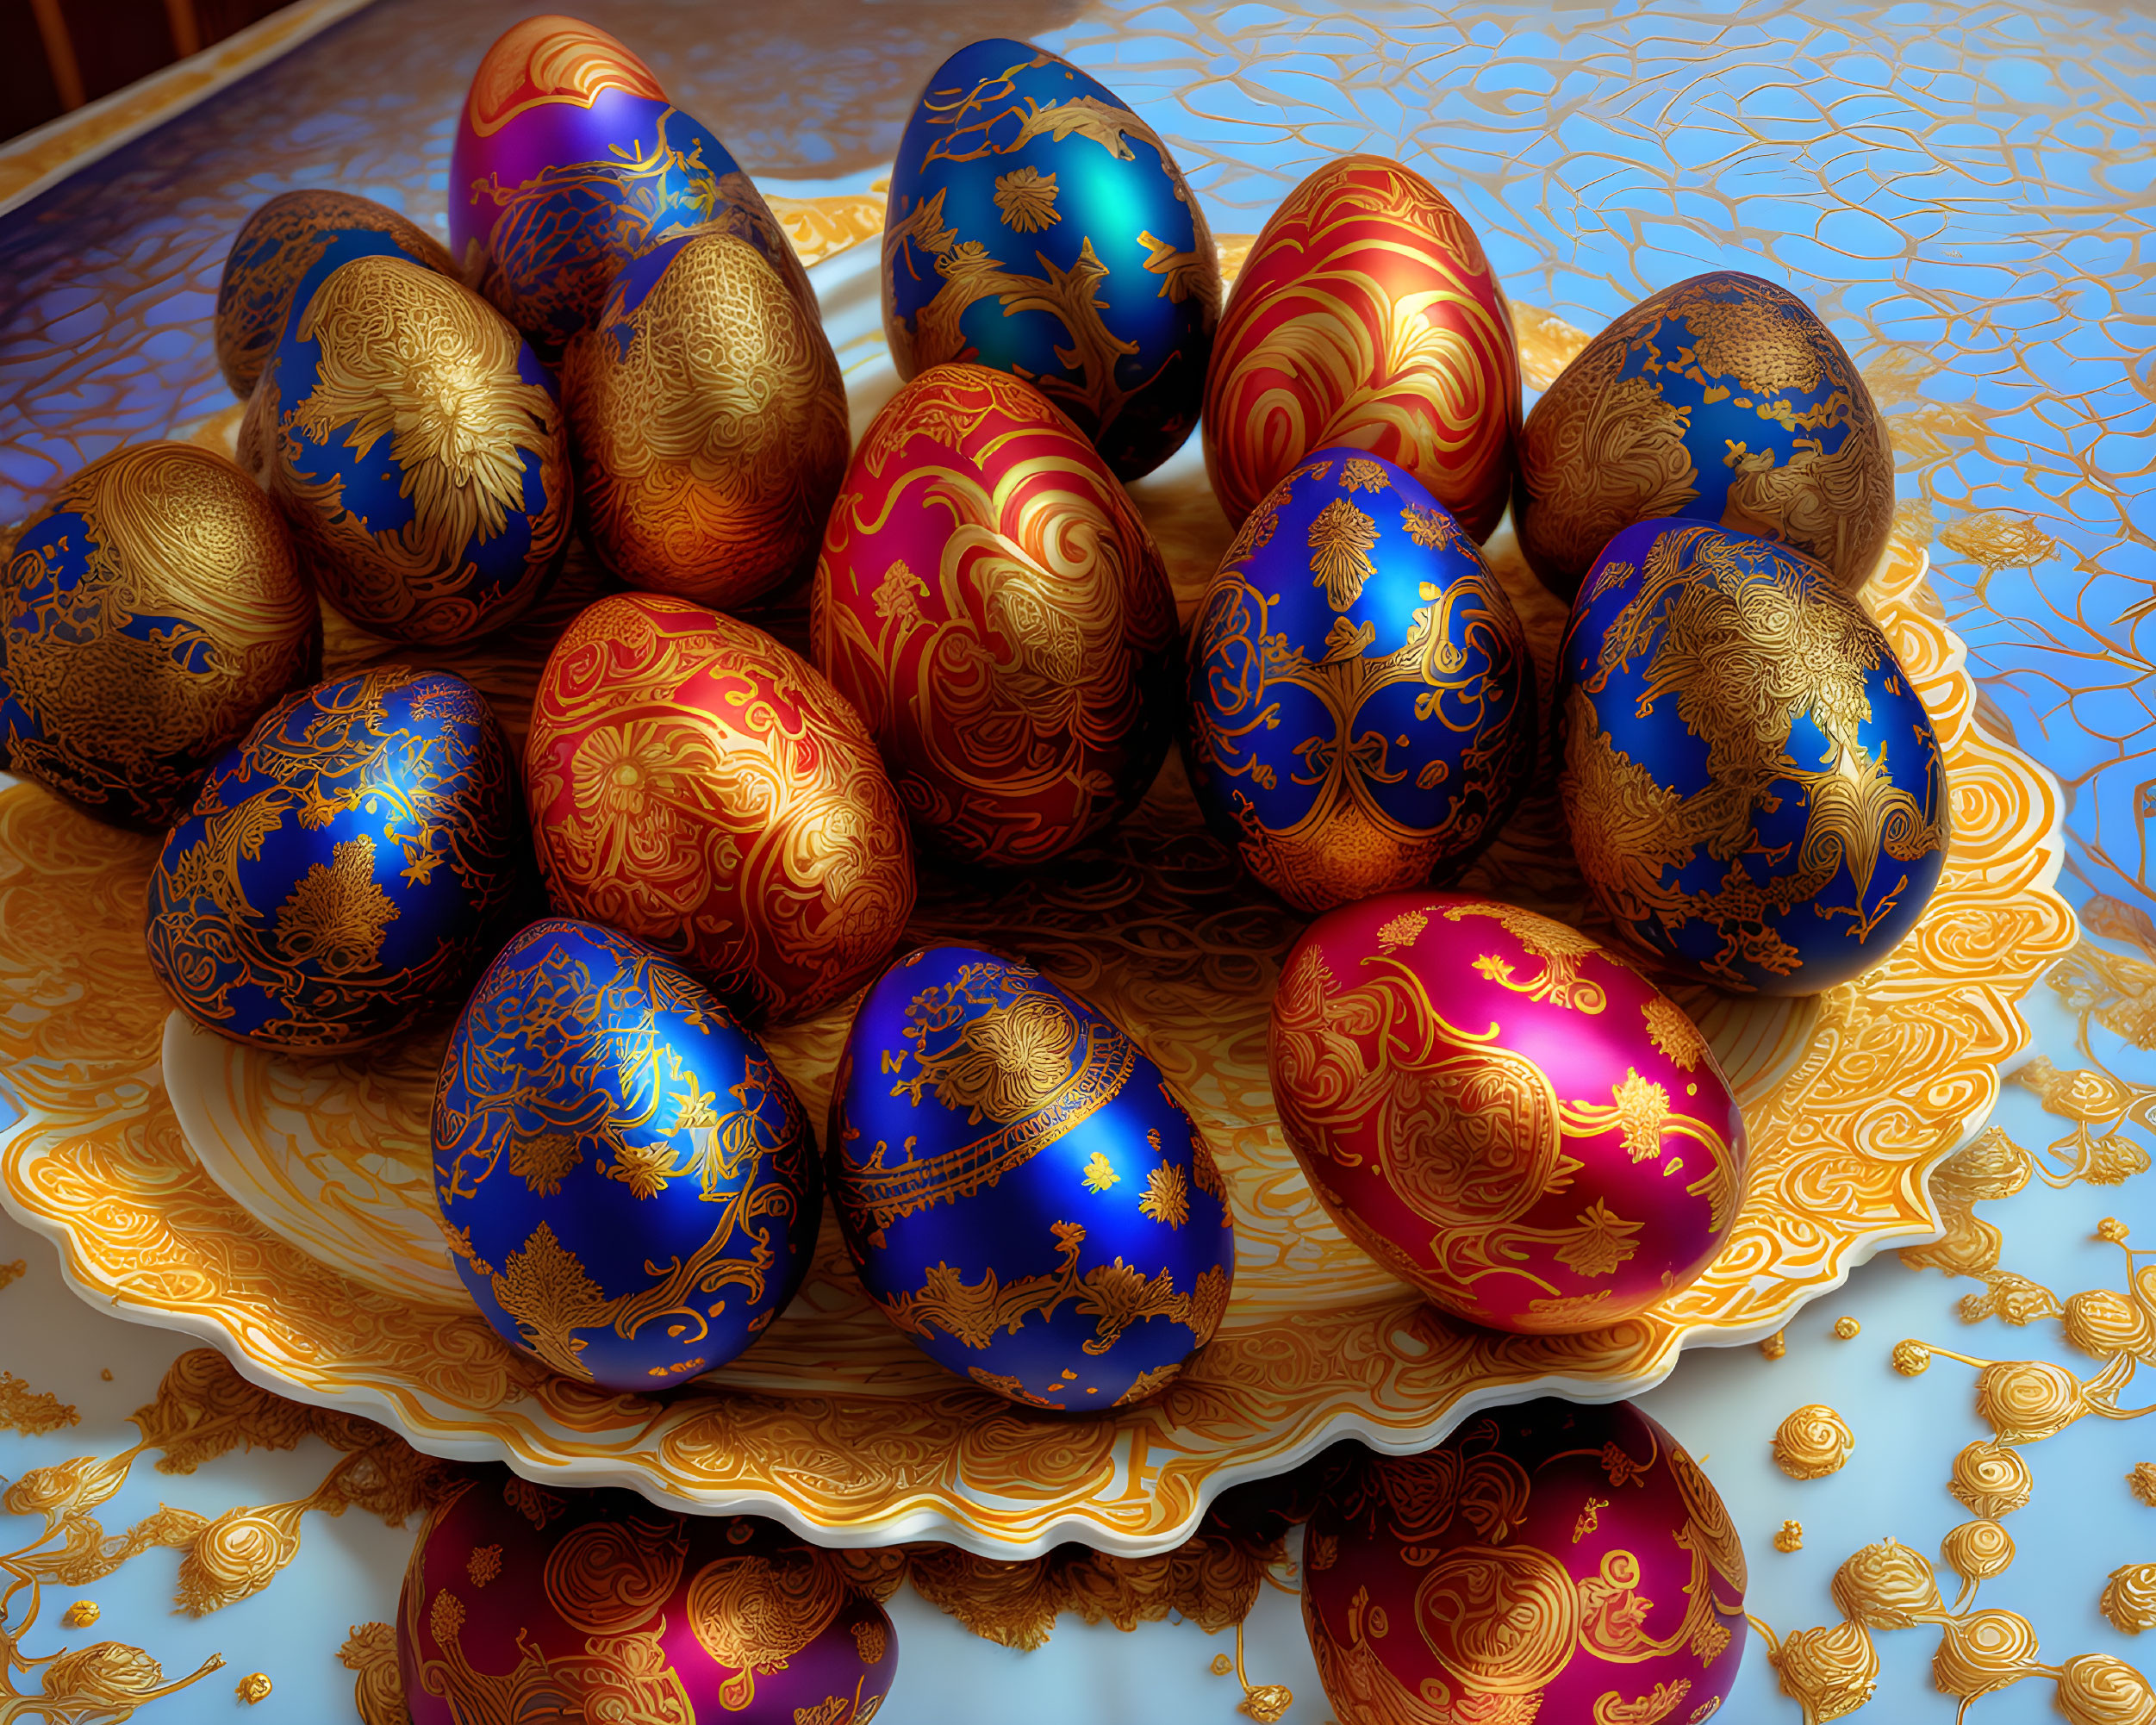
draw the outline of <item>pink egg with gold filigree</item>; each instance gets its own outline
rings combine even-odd
[[[1366,1457],[1330,1489],[1305,1532],[1304,1616],[1327,1698],[1342,1725],[1700,1725],[1718,1712],[1734,1685],[1744,1654],[1746,1564],[1741,1541],[1715,1486],[1669,1432],[1629,1404],[1586,1407],[1547,1398],[1474,1416],[1441,1447],[1418,1457]]]
[[[897,1638],[882,1608],[852,1585],[836,1558],[771,1523],[747,1516],[683,1515],[663,1510],[624,1490],[550,1490],[492,1467],[470,1470],[429,1513],[408,1566],[398,1610],[397,1641],[404,1699],[413,1725],[471,1725],[474,1721],[660,1721],[688,1725],[865,1725],[888,1692],[898,1661]]]
[[[1742,1115],[1705,1039],[1685,1012],[1623,962],[1571,927],[1511,905],[1458,894],[1426,892],[1386,894],[1334,910],[1312,923],[1287,959],[1271,1013],[1269,1057],[1274,1094],[1286,1135],[1332,1219],[1378,1261],[1456,1316],[1509,1331],[1555,1334],[1591,1330],[1635,1315],[1690,1285],[1715,1257],[1733,1224],[1745,1184]]]

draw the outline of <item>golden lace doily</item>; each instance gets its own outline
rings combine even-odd
[[[1278,1130],[1265,1076],[1265,1023],[1277,968],[1301,922],[1250,886],[1203,829],[1175,762],[1119,834],[1047,875],[982,892],[925,875],[913,937],[986,939],[1026,954],[1129,1027],[1187,1098],[1232,1185],[1238,1255],[1234,1299],[1219,1337],[1157,1398],[1099,1418],[1032,1415],[943,1373],[880,1317],[850,1275],[829,1217],[812,1280],[780,1323],[725,1372],[659,1397],[614,1395],[554,1377],[502,1345],[463,1294],[431,1219],[426,1114],[444,1031],[351,1062],[286,1062],[171,1023],[141,949],[141,899],[154,843],[110,831],[20,784],[0,793],[0,1043],[14,1120],[0,1149],[0,1200],[58,1243],[72,1284],[97,1305],[208,1339],[265,1387],[387,1421],[423,1451],[511,1464],[565,1484],[626,1485],[683,1509],[764,1512],[835,1545],[941,1538],[1000,1558],[1036,1554],[1069,1538],[1130,1556],[1175,1546],[1222,1488],[1281,1471],[1343,1435],[1393,1452],[1425,1448],[1477,1407],[1541,1392],[1612,1400],[1659,1382],[1685,1346],[1760,1341],[1875,1251],[1938,1234],[1925,1178],[1979,1127],[1997,1094],[1999,1064],[2028,1040],[2016,1003],[2073,938],[2072,916],[2053,887],[2062,859],[2060,793],[2043,770],[1978,728],[1963,651],[1924,584],[1923,555],[1897,537],[1865,595],[1933,714],[1952,776],[1954,850],[1916,933],[1872,974],[1810,1001],[1742,1000],[1676,989],[1723,1056],[1745,1108],[1753,1155],[1740,1222],[1704,1279],[1637,1320],[1586,1336],[1527,1338],[1481,1332],[1443,1317],[1375,1267],[1323,1217]],[[328,670],[388,657],[455,668],[489,692],[516,738],[545,645],[595,588],[575,568],[540,616],[472,650],[415,655],[332,623]],[[1553,788],[1530,803],[1465,883],[1596,928],[1564,838]],[[1134,492],[1168,561],[1186,621],[1229,538],[1193,444]],[[875,330],[872,247],[860,246],[817,271],[858,427],[895,383]],[[848,1006],[770,1038],[775,1056],[819,1120],[849,1015]],[[1547,665],[1563,610],[1529,576],[1504,532],[1490,551]],[[1542,384],[1578,333],[1527,308],[1518,319],[1530,380]],[[806,254],[832,247],[805,217],[795,237]],[[799,640],[799,615],[770,622]]]

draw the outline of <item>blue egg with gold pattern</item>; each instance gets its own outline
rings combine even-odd
[[[893,1323],[938,1364],[1019,1404],[1062,1411],[1088,1412],[1142,1400],[1166,1384],[1214,1333],[1228,1305],[1235,1242],[1224,1186],[1207,1146],[1156,1067],[1124,1030],[1029,965],[979,950],[944,944],[911,952],[887,968],[859,1005],[836,1079],[826,1170],[844,1238],[863,1285]]]
[[[930,78],[902,136],[888,191],[882,265],[883,316],[889,348],[902,381],[938,363],[969,361],[1010,372],[1039,388],[1094,444],[1118,476],[1128,482],[1151,470],[1175,451],[1198,422],[1222,294],[1218,255],[1203,214],[1163,141],[1126,103],[1074,65],[1028,43],[993,38],[959,50]]]
[[[145,935],[150,963],[174,1001],[201,1025],[238,1041],[291,1053],[339,1054],[375,1043],[461,1001],[530,880],[520,787],[505,738],[483,695],[459,676],[389,665],[317,685],[272,707],[210,771],[191,806],[168,833],[149,882]]]
[[[1318,450],[1271,490],[1248,518],[1200,603],[1189,643],[1187,763],[1195,795],[1211,825],[1266,887],[1307,912],[1457,877],[1503,825],[1525,790],[1536,758],[1536,693],[1532,658],[1517,615],[1472,538],[1411,473],[1356,448]]]
[[[1575,598],[1561,653],[1557,695],[1565,745],[1561,794],[1582,875],[1629,945],[1680,974],[1734,991],[1804,995],[1833,987],[1881,962],[1914,927],[1941,875],[1951,837],[1947,778],[1930,716],[1882,629],[1823,566],[1778,542],[1693,520],[1665,519],[1636,524],[1611,539]]]
[[[797,1098],[760,1043],[707,987],[656,950],[592,923],[547,919],[510,939],[472,992],[446,1052],[431,1118],[436,1199],[458,1270],[481,1311],[508,1342],[564,1377],[614,1392],[656,1392],[725,1365],[750,1345],[794,1298],[809,1267],[822,1209],[813,1137]]]

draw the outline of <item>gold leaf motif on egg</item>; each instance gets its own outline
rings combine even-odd
[[[754,1700],[756,1678],[782,1670],[836,1618],[852,1591],[837,1566],[815,1552],[793,1560],[778,1561],[748,1554],[714,1560],[700,1570],[690,1584],[685,1615],[698,1642],[715,1662],[732,1672],[719,1690],[722,1707],[738,1712]]]
[[[293,963],[314,963],[326,975],[342,977],[363,973],[376,965],[388,924],[398,918],[400,911],[373,881],[376,852],[372,838],[364,834],[333,845],[331,862],[313,864],[277,911],[275,921],[276,942]]]
[[[1378,525],[1345,497],[1338,497],[1325,505],[1312,520],[1308,532],[1313,584],[1324,586],[1332,609],[1343,613],[1354,604],[1376,568],[1368,554],[1378,540]]]
[[[1061,218],[1056,208],[1057,175],[1051,173],[1044,175],[1033,167],[1025,166],[995,177],[993,200],[1006,226],[1019,233],[1034,233],[1056,224]]]

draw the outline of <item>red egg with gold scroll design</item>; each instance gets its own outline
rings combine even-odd
[[[564,915],[608,925],[678,957],[755,1025],[812,1017],[875,973],[901,935],[915,897],[912,854],[903,813],[870,738],[851,707],[812,666],[762,631],[683,599],[628,592],[589,605],[559,638],[540,676],[526,745],[527,790],[536,852],[552,904]]]
[[[966,861],[1000,866],[1036,863],[1064,853],[1113,822],[1146,790],[1165,755],[1179,694],[1176,613],[1162,564],[1146,526],[1092,443],[1042,394],[1006,374],[969,364],[932,367],[898,392],[865,433],[828,523],[813,590],[813,631],[818,664],[863,714],[925,842]]]
[[[645,1721],[696,1725],[866,1725],[888,1694],[898,1662],[897,1638],[883,1610],[851,1585],[836,1559],[769,1522],[746,1516],[676,1515],[622,1490],[553,1491],[494,1467],[471,1470],[428,1515],[408,1567],[398,1610],[398,1657],[412,1725],[475,1725],[476,1721]]]
[[[1511,905],[1453,894],[1390,894],[1339,908],[1316,920],[1288,956],[1271,1012],[1271,1080],[1283,1129],[1326,1210],[1353,1241],[1437,1305],[1469,1321],[1520,1333],[1566,1334],[1596,1330],[1637,1313],[1692,1282],[1713,1259],[1734,1222],[1743,1188],[1745,1141],[1742,1113],[1704,1038],[1684,1012],[1629,966],[1576,930]]]
[[[1235,523],[1312,451],[1337,444],[1365,450],[1412,472],[1478,542],[1486,539],[1504,514],[1513,482],[1521,419],[1521,375],[1508,302],[1473,229],[1440,191],[1399,162],[1360,154],[1329,162],[1295,187],[1249,252],[1221,321],[1208,377],[1203,420],[1206,456],[1215,493]]]
[[[1342,1725],[1693,1725],[1716,1716],[1734,1685],[1744,1654],[1746,1564],[1740,1539],[1712,1483],[1667,1429],[1628,1403],[1589,1407],[1545,1398],[1472,1417],[1444,1445],[1417,1457],[1367,1457],[1329,1491],[1307,1529],[1303,1558],[1305,1620],[1327,1698]]]

